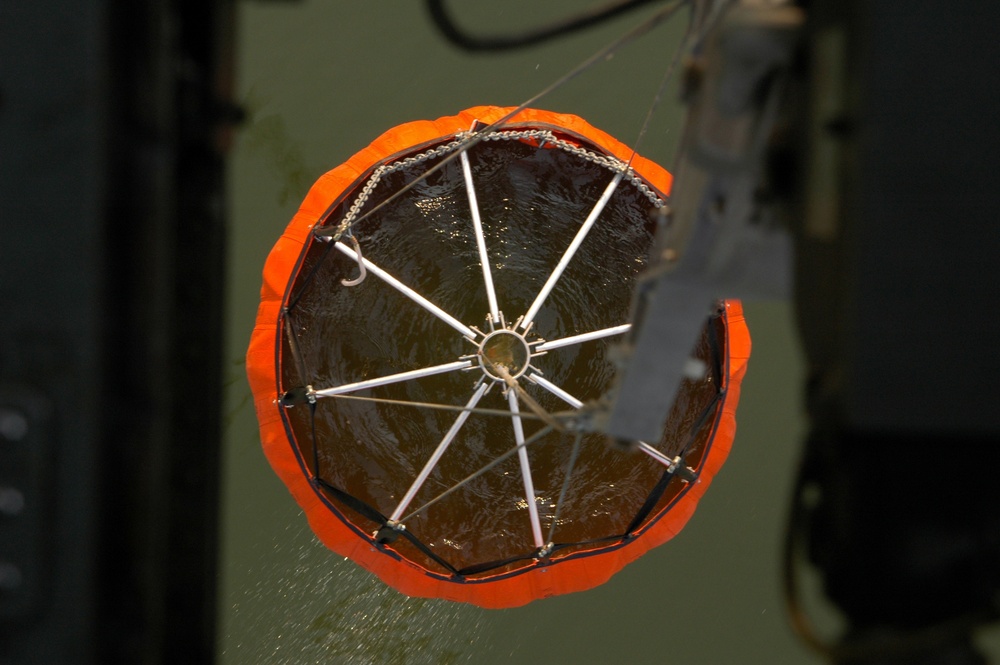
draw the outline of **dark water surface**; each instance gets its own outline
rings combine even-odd
[[[220,598],[219,662],[228,665],[283,663],[610,663],[819,663],[790,635],[779,596],[779,548],[787,498],[803,427],[799,396],[802,368],[788,303],[746,304],[754,348],[738,414],[738,431],[732,454],[682,535],[632,564],[600,588],[504,611],[489,611],[448,602],[406,598],[317,542],[302,514],[262,456],[242,360],[254,319],[263,261],[311,183],[387,129],[405,121],[449,115],[479,104],[513,105],[530,96],[639,20],[631,17],[591,33],[505,56],[463,56],[434,34],[420,4],[407,0],[373,2],[240,3],[239,95],[251,113],[232,155],[229,207],[232,219],[229,274],[229,381]],[[680,22],[662,28],[536,106],[576,114],[627,143],[633,142],[682,27]],[[512,0],[462,12],[463,22],[481,29],[500,30],[555,16],[580,3]],[[640,151],[667,166],[680,132],[678,111],[669,104],[658,114]],[[837,627],[833,613],[813,602],[825,631]],[[492,238],[500,264],[508,260],[499,237]],[[475,264],[473,245],[454,259]],[[551,320],[552,338],[572,331]],[[621,277],[624,267],[606,272],[610,281]],[[530,273],[518,278],[536,292]],[[507,238],[513,257],[518,241]],[[469,312],[478,322],[486,311]],[[518,294],[517,283],[503,288]]]
[[[375,276],[359,285],[343,286],[342,279],[356,270],[356,261],[316,240],[308,244],[288,301],[282,389],[310,385],[318,390],[453,362],[469,355],[476,348],[458,332]],[[324,397],[314,409],[294,408],[285,412],[302,457],[326,484],[348,493],[381,514],[399,520],[514,447],[512,419],[471,415],[406,509],[396,508],[440,441],[449,440],[456,413]],[[499,312],[511,329],[530,306],[615,174],[573,152],[509,138],[477,144],[468,153]],[[534,505],[546,543],[555,542],[557,559],[581,548],[615,544],[627,530],[638,532],[688,485],[678,476],[670,482],[656,510],[638,516],[665,471],[659,462],[612,445],[600,434],[582,434],[577,456],[573,433],[542,433],[544,422],[521,418],[525,437],[541,436],[527,452],[534,488]],[[408,193],[352,228],[369,260],[458,319],[487,332],[488,300],[460,164],[454,160]],[[655,225],[654,211],[664,203],[627,180],[620,182],[533,320],[525,339],[532,344],[612,328],[627,322],[636,277],[646,264]],[[439,573],[488,574],[533,565],[534,541],[519,460],[513,456],[405,521],[406,531],[437,555],[437,560],[399,540],[392,547],[422,566]],[[699,468],[722,401],[717,399],[726,348],[722,323],[714,321],[695,353],[709,369],[699,380],[685,379],[661,439],[648,441],[670,459],[682,454],[690,467]],[[520,366],[531,376],[541,376],[586,404],[609,392],[615,375],[608,338],[557,348],[529,359],[526,346]],[[465,405],[482,381],[487,388],[478,406],[507,412],[504,384],[477,367],[383,386],[353,394],[402,401]],[[437,157],[409,165],[380,179],[361,211],[372,209],[442,159]],[[565,412],[569,404],[523,378],[523,389],[548,413]],[[332,494],[326,497],[368,534],[383,524],[364,517]],[[348,196],[330,218],[334,226],[355,198]],[[511,332],[494,338],[524,344]],[[563,484],[571,457],[575,462],[568,483]]]

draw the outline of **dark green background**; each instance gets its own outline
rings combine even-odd
[[[479,104],[515,105],[535,93],[649,14],[650,10],[568,39],[502,56],[461,54],[439,38],[416,0],[386,0],[378,2],[246,2],[239,4],[237,97],[251,113],[233,148],[230,172],[230,227],[227,359],[228,374],[219,645],[222,663],[501,663],[505,662],[592,663],[819,663],[790,633],[780,597],[779,551],[789,489],[804,429],[800,394],[802,363],[788,302],[745,304],[754,347],[738,415],[738,433],[731,457],[682,535],[634,563],[600,588],[500,612],[443,602],[405,598],[317,542],[286,489],[272,473],[261,452],[242,359],[253,323],[263,261],[311,183],[390,127],[407,121],[448,115]],[[684,14],[535,105],[579,115],[628,144],[633,143],[687,19]],[[517,0],[483,4],[456,12],[469,27],[505,30],[553,17],[584,3]],[[681,131],[681,115],[671,88],[639,151],[668,166]],[[813,578],[806,579],[811,606],[828,635],[837,629],[837,616],[819,600]]]

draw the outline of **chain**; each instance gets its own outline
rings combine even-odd
[[[615,157],[601,154],[559,138],[550,130],[535,129],[537,130],[500,130],[481,137],[483,141],[513,140],[536,140],[540,143],[556,147],[585,160],[603,167],[615,173],[626,173],[626,179],[648,199],[655,208],[662,208],[667,204],[635,172],[629,165]],[[337,241],[347,234],[382,178],[396,171],[442,156],[459,149],[477,135],[472,132],[459,132],[453,141],[389,164],[381,164],[372,173],[332,235],[318,232],[322,229],[317,229],[317,238],[323,241]]]
[[[487,136],[482,140],[542,139],[546,144],[550,144],[598,165],[606,168],[615,173],[625,173],[627,180],[649,199],[652,204],[659,209],[667,204],[624,162],[614,157],[597,153],[565,140],[557,138],[550,130],[515,130],[513,131],[499,131]]]

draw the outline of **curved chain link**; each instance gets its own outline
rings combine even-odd
[[[479,138],[485,141],[514,140],[532,140],[561,149],[588,161],[608,169],[614,173],[626,173],[626,179],[644,195],[657,209],[666,206],[665,200],[659,197],[628,164],[615,157],[598,153],[557,137],[551,130],[538,129],[536,130],[499,130]],[[423,152],[388,164],[381,164],[372,173],[332,235],[317,236],[322,241],[337,241],[349,231],[382,178],[396,171],[442,156],[459,149],[477,135],[472,132],[459,132],[454,140]]]

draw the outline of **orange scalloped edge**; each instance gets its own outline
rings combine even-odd
[[[433,143],[470,128],[474,121],[490,124],[513,109],[481,105],[438,120],[409,122],[389,130],[343,164],[322,175],[312,187],[297,212],[270,253],[264,268],[260,303],[247,354],[247,371],[256,409],[265,456],[307,516],[311,528],[328,548],[358,563],[404,594],[465,602],[487,608],[505,608],[519,606],[540,598],[586,590],[602,584],[632,561],[676,535],[691,517],[697,503],[728,456],[735,434],[735,412],[751,345],[740,301],[726,301],[724,319],[727,336],[723,402],[709,450],[698,478],[667,511],[640,535],[618,546],[597,548],[591,552],[576,552],[549,565],[469,580],[449,579],[379,548],[358,536],[321,500],[285,431],[278,402],[277,347],[279,316],[286,287],[312,229],[336,201],[374,167],[398,153],[412,151],[415,146]],[[626,162],[632,157],[632,168],[664,195],[670,191],[672,176],[656,163],[637,155],[627,146],[576,116],[526,108],[509,121],[508,127],[547,127],[583,137]]]

